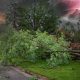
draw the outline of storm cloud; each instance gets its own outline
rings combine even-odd
[[[35,1],[43,1],[43,2],[46,1],[46,2],[49,2],[50,5],[51,5],[52,8],[55,8],[57,13],[57,14],[64,15],[67,14],[70,11],[70,8],[75,7],[75,3],[77,4],[77,3],[80,3],[79,1],[80,1],[80,0],[73,0],[72,2],[71,0],[35,0]],[[29,4],[32,4],[34,2],[34,0],[0,0],[0,13],[1,11],[7,11],[8,10],[9,6],[12,2],[15,2],[20,4],[23,4],[23,5],[29,5]],[[79,7],[80,5],[76,7]],[[74,1],[75,1],[75,2]],[[45,4],[44,4],[45,5]]]
[[[34,0],[0,0],[0,11],[7,11],[11,2],[22,3],[22,4],[25,4],[27,5],[33,3]],[[62,0],[46,0],[48,2],[49,1],[50,4],[54,5],[56,7],[56,9],[60,14],[66,14],[67,12],[66,9],[68,9],[68,7],[66,3],[62,2]],[[38,1],[41,1],[41,0],[38,0]],[[37,1],[37,0],[36,0]]]
[[[69,11],[69,5],[68,7],[69,2],[65,2],[68,0],[49,0],[49,4],[53,7],[51,8],[55,8],[58,15],[64,15],[68,13]]]
[[[7,11],[10,6],[10,4],[16,2],[14,3],[18,3],[22,4],[27,5],[31,3],[33,3],[34,0],[0,0],[0,12],[3,11]]]

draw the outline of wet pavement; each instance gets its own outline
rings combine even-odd
[[[19,71],[19,70],[14,69],[10,67],[6,67],[0,66],[0,80],[28,80],[30,76],[30,75],[24,73]]]

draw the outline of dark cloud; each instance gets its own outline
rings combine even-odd
[[[64,1],[62,0],[49,0],[49,2],[53,9],[54,7],[55,9],[57,14],[60,15],[64,15],[68,13],[69,11],[68,10],[69,8],[68,3],[65,2],[65,0]]]
[[[28,4],[33,2],[33,0],[0,0],[0,11],[6,11],[9,7],[10,3],[15,3],[13,2],[24,4]]]
[[[9,0],[0,0],[0,10],[2,11],[6,10],[7,7],[9,3]]]
[[[63,15],[67,13],[68,11],[67,12],[68,6],[66,3],[62,2],[62,0],[48,0],[50,1],[48,2],[52,5],[56,7],[55,8],[57,12],[59,15]],[[20,4],[28,5],[32,3],[33,3],[34,0],[0,0],[0,11],[7,11],[11,2],[22,3]],[[41,1],[43,0],[39,0],[37,1]],[[45,0],[47,1],[49,1],[47,0]]]
[[[60,15],[64,15],[68,13],[69,11],[68,10],[69,8],[67,4],[63,2],[61,2],[57,4],[56,7],[56,8],[60,14]]]

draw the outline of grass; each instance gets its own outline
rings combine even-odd
[[[49,80],[80,80],[80,61],[72,61],[69,65],[65,65],[53,68],[54,69],[49,69],[46,67],[46,63],[44,62],[33,63],[29,62],[25,62],[18,65],[20,67],[26,71],[31,71],[31,72],[39,74],[45,76],[49,78]]]

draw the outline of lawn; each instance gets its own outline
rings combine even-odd
[[[80,61],[72,61],[69,65],[65,65],[53,68],[54,69],[49,69],[46,67],[46,63],[44,62],[39,62],[34,64],[34,63],[29,62],[25,62],[21,64],[17,65],[26,71],[31,71],[31,72],[39,74],[45,76],[49,78],[49,80],[80,80]]]

